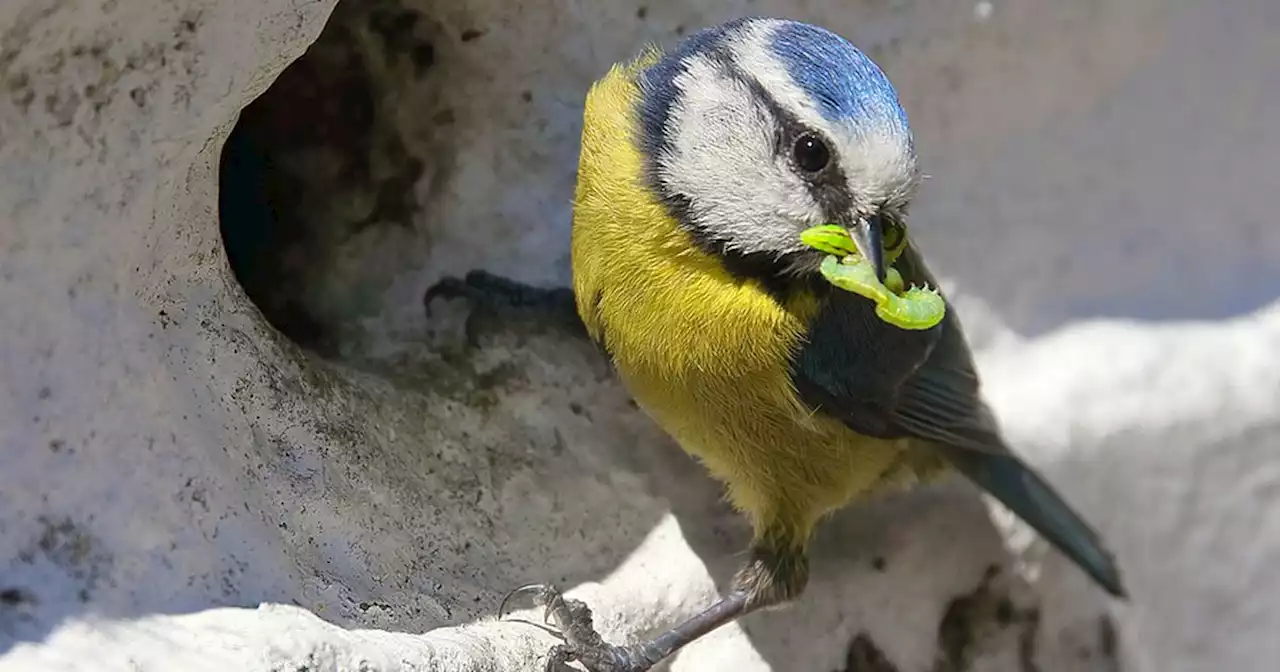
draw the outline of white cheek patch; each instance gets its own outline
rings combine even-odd
[[[756,102],[746,85],[724,74],[719,65],[703,54],[689,60],[686,71],[677,76],[674,83],[682,94],[674,106],[666,129],[672,152],[658,159],[662,177],[672,191],[688,197],[694,222],[732,248],[745,252],[789,250],[796,245],[798,233],[807,223],[821,218],[821,212],[802,180],[788,168],[785,156],[776,156],[775,122],[764,107]]]

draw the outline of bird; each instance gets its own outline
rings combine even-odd
[[[801,231],[830,223],[843,228],[882,281],[886,277],[885,240],[906,230],[907,213],[923,182],[914,138],[898,94],[881,68],[847,39],[818,25],[781,18],[743,17],[692,32],[668,50],[651,44],[630,60],[615,64],[587,91],[572,217],[572,288],[537,288],[480,270],[443,279],[427,291],[423,300],[465,296],[478,303],[538,307],[573,318],[607,357],[636,404],[725,486],[728,499],[754,530],[744,563],[721,598],[699,614],[653,638],[626,646],[609,644],[592,628],[590,608],[547,585],[531,586],[566,640],[548,655],[547,670],[574,659],[592,672],[642,672],[708,632],[756,610],[782,606],[801,598],[809,578],[809,542],[817,524],[835,511],[887,489],[909,489],[958,472],[1010,509],[1116,599],[1128,599],[1119,567],[1099,534],[1055,489],[1008,445],[982,393],[980,378],[954,306],[931,328],[903,329],[880,321],[870,300],[832,286],[818,271],[825,255],[801,242]],[[916,241],[910,237],[894,263],[905,284],[938,288]]]

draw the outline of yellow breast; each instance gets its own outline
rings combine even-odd
[[[633,63],[616,67],[588,93],[574,213],[572,256],[577,307],[592,337],[604,344],[636,401],[688,451],[728,485],[731,500],[754,520],[758,533],[781,526],[803,539],[817,518],[877,483],[903,455],[899,444],[860,437],[827,416],[814,413],[799,401],[786,366],[818,304],[809,294],[799,294],[781,306],[756,283],[732,277],[716,259],[698,249],[643,182],[643,159],[637,147],[635,110],[640,96],[633,77],[657,56],[652,51]]]

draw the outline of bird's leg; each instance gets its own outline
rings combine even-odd
[[[578,661],[591,672],[645,672],[683,647],[715,629],[748,613],[794,599],[803,591],[808,577],[807,557],[803,549],[793,548],[781,553],[758,545],[752,549],[751,559],[735,576],[731,589],[726,596],[705,610],[652,639],[628,646],[610,645],[595,631],[589,607],[580,601],[565,598],[552,586],[539,586],[536,596],[538,603],[546,608],[547,616],[561,631],[566,643],[555,647],[547,661],[546,672],[559,672],[567,661]]]
[[[474,270],[462,278],[450,276],[442,279],[425,291],[423,298],[424,310],[430,315],[431,304],[437,299],[465,298],[470,302],[472,310],[466,321],[467,341],[474,346],[478,342],[480,319],[487,318],[521,317],[564,329],[575,335],[585,335],[585,329],[578,316],[572,290],[566,287],[542,288],[515,281],[480,270]]]

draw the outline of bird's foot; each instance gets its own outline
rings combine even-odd
[[[572,290],[564,287],[550,288],[535,287],[481,270],[474,270],[461,277],[447,276],[426,290],[423,296],[424,311],[430,316],[432,303],[437,299],[467,299],[472,309],[465,322],[465,331],[468,343],[473,346],[477,345],[484,321],[510,317],[531,319],[540,324],[562,328],[576,335],[585,335],[585,329],[578,316]]]
[[[555,587],[548,585],[530,585],[517,589],[508,595],[499,611],[499,618],[503,614],[507,601],[516,594],[531,593],[534,597],[535,603],[544,608],[544,620],[553,623],[559,630],[565,642],[554,647],[549,654],[545,668],[546,672],[562,672],[568,669],[566,663],[574,661],[580,662],[589,672],[646,672],[655,664],[644,655],[643,647],[624,647],[608,644],[595,630],[590,608],[582,601],[565,598]]]

